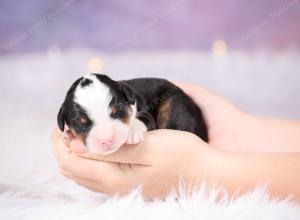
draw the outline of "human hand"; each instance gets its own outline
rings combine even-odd
[[[210,147],[199,138],[193,134],[181,131],[169,130],[156,130],[145,133],[145,139],[142,143],[132,146],[124,146],[111,155],[103,156],[88,153],[82,142],[74,139],[71,143],[70,148],[61,141],[59,130],[55,129],[53,135],[54,148],[62,173],[79,184],[95,191],[111,194],[118,193],[126,193],[132,188],[140,184],[143,185],[143,194],[149,197],[155,197],[162,196],[169,192],[171,189],[178,190],[179,179],[182,177],[183,181],[190,185],[198,184],[202,180],[205,162],[209,157],[208,150]],[[180,86],[189,94],[202,109],[208,125],[210,142],[220,147],[224,142],[226,147],[231,146],[229,141],[225,142],[226,135],[221,136],[223,130],[230,131],[229,127],[234,118],[238,118],[240,112],[232,105],[223,99],[199,87],[195,87],[181,84]]]
[[[175,84],[186,92],[195,102],[201,109],[204,117],[207,124],[208,133],[209,137],[209,144],[214,146],[217,148],[228,151],[240,151],[244,146],[245,142],[248,142],[250,140],[244,140],[240,138],[243,131],[244,122],[248,120],[248,114],[244,113],[231,103],[225,99],[219,96],[200,86],[184,83],[175,82]]]
[[[199,86],[182,83],[175,83],[180,87],[191,97],[192,97],[196,104],[200,106],[203,112],[204,117],[207,123],[209,138],[209,144],[225,151],[238,152],[253,152],[257,153],[278,152],[299,152],[300,141],[299,137],[300,133],[300,121],[295,121],[261,117],[257,116],[241,111],[231,103],[223,98],[214,94],[206,89]]]
[[[191,186],[198,184],[201,180],[203,175],[204,160],[209,158],[206,152],[208,148],[206,143],[193,134],[187,132],[172,130],[156,130],[145,133],[145,137],[144,141],[136,145],[125,145],[113,154],[104,156],[92,154],[86,152],[82,142],[78,140],[74,139],[69,147],[64,142],[59,129],[55,128],[52,134],[52,138],[55,154],[62,174],[79,184],[94,191],[101,192],[108,194],[125,194],[133,188],[141,184],[144,197],[161,197],[173,190],[178,191],[180,177],[186,183]]]
[[[205,174],[205,181],[218,182],[233,193],[237,188],[245,192],[258,183],[272,182],[271,192],[277,195],[284,195],[296,191],[299,199],[297,184],[290,190],[290,178],[282,178],[281,173],[288,173],[294,177],[299,169],[299,155],[253,154],[236,153],[232,154],[215,150],[212,145],[223,150],[260,152],[273,151],[290,152],[299,150],[299,122],[259,118],[243,112],[239,110],[229,102],[201,87],[185,84],[177,83],[186,93],[192,97],[201,108],[207,122],[210,141],[208,145],[196,136],[190,133],[171,130],[158,130],[147,132],[145,136],[145,141],[137,145],[131,146],[124,146],[112,155],[104,156],[89,154],[81,142],[77,140],[73,140],[70,147],[64,144],[59,130],[55,129],[52,136],[55,153],[62,173],[84,187],[109,194],[123,194],[139,184],[143,185],[143,194],[148,197],[160,197],[165,195],[172,189],[177,190],[180,176],[187,185],[197,185],[202,179]],[[232,179],[232,173],[240,173],[239,179]],[[276,141],[271,139],[276,136]],[[284,171],[277,172],[280,168]]]

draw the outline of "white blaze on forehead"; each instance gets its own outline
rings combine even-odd
[[[98,78],[94,75],[89,74],[89,75],[84,76],[83,80],[86,79],[92,80],[92,83],[91,83],[86,86],[82,88],[80,84],[77,87],[75,91],[74,101],[82,107],[87,113],[90,118],[95,122],[99,122],[108,120],[111,118],[109,117],[110,111],[109,104],[112,99],[112,95],[111,94],[108,86],[97,79]]]

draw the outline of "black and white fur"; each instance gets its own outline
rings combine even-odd
[[[80,138],[86,145],[90,152],[102,154],[109,154],[115,151],[124,144],[136,144],[143,140],[143,133],[149,130],[158,129],[172,129],[192,132],[207,142],[208,138],[206,125],[200,109],[182,90],[167,80],[155,78],[143,78],[121,81],[114,81],[105,75],[99,74],[89,74],[75,81],[69,90],[61,107],[58,114],[57,119],[60,130],[67,132],[68,130],[76,137]]]

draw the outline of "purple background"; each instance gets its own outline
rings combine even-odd
[[[209,49],[215,39],[223,39],[231,49],[252,49],[263,48],[280,50],[300,45],[300,0],[254,0],[250,1],[240,0],[214,1],[202,0],[133,0],[129,1],[119,0],[98,0],[86,1],[72,0],[60,1],[56,0],[48,1],[29,0],[19,3],[9,0],[0,0],[0,54],[25,52],[44,51],[54,45],[62,49],[79,48],[91,48],[103,51],[114,51],[133,49]]]

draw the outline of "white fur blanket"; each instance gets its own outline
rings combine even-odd
[[[51,148],[50,137],[51,129],[55,123],[56,114],[67,88],[74,79],[88,71],[87,64],[89,59],[100,55],[92,51],[76,51],[65,53],[55,50],[51,50],[46,54],[37,54],[1,57],[0,64],[1,107],[0,111],[1,119],[0,136],[1,142],[0,165],[0,220],[21,219],[90,219],[208,219],[300,219],[300,206],[289,200],[271,200],[263,187],[239,197],[231,198],[225,195],[221,200],[216,200],[218,194],[223,192],[217,189],[205,190],[204,186],[190,198],[182,197],[177,200],[171,196],[163,201],[143,201],[136,191],[123,198],[108,198],[103,195],[91,192],[62,177],[57,168],[56,162]],[[104,65],[102,69],[116,79],[144,76],[165,77],[174,80],[188,81],[201,84],[221,94],[231,100],[243,109],[255,113],[290,118],[299,118],[300,107],[299,98],[300,91],[299,84],[300,56],[298,52],[290,52],[282,54],[257,53],[249,55],[238,53],[221,58],[217,58],[208,53],[184,52],[169,53],[165,52],[140,53],[134,52],[111,55],[100,54]]]

